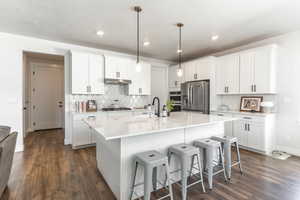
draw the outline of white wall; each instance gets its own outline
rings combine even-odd
[[[265,95],[265,99],[272,99],[276,102],[277,120],[275,129],[276,131],[277,145],[277,149],[282,150],[295,155],[300,155],[300,31],[291,33],[257,42],[241,47],[218,53],[214,55],[221,55],[259,46],[274,43],[278,44],[278,72],[277,76],[278,90],[278,95],[274,96],[270,95]],[[231,105],[234,110],[239,107],[239,100],[240,96],[229,96],[227,97],[219,97],[219,102]]]
[[[65,144],[70,144],[70,139],[69,131],[70,125],[69,121],[70,99],[71,99],[70,92],[70,70],[69,72],[70,59],[67,53],[70,50],[85,51],[93,53],[113,54],[128,57],[132,57],[132,55],[124,54],[115,52],[69,44],[45,40],[22,36],[3,33],[0,33],[0,64],[1,68],[0,79],[0,124],[11,126],[13,130],[19,131],[16,150],[21,152],[23,149],[23,90],[24,86],[23,73],[24,64],[23,57],[23,51],[27,51],[65,56],[65,111],[66,115],[65,122]],[[171,63],[165,61],[143,58],[145,60],[154,65],[161,66],[167,66]]]

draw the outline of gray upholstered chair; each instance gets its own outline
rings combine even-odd
[[[15,150],[17,136],[17,132],[11,133],[10,132],[10,128],[5,126],[0,126],[0,198],[3,193],[7,185],[9,178],[11,170],[13,158]]]

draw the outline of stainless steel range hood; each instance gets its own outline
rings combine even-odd
[[[105,78],[104,81],[105,84],[112,84],[127,85],[132,83],[132,82],[131,80],[121,79],[117,79]]]

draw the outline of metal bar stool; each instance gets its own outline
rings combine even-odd
[[[202,139],[200,140],[196,140],[194,143],[195,146],[203,150],[204,150],[204,162],[205,170],[207,167],[207,174],[204,170],[204,175],[205,173],[208,177],[209,189],[212,190],[213,176],[223,172],[224,174],[225,181],[227,181],[227,178],[225,170],[224,161],[223,151],[220,142],[209,139]],[[219,164],[217,163],[219,162],[214,161],[214,152],[217,152],[215,151],[219,151],[221,160],[222,168],[221,170],[214,172],[214,167]]]
[[[242,174],[243,174],[241,163],[239,148],[238,141],[236,137],[226,136],[221,137],[219,136],[213,136],[211,139],[222,143],[224,153],[226,170],[228,179],[230,180],[231,176],[231,168],[236,165],[239,165],[241,175]],[[234,143],[237,154],[237,161],[233,161],[232,163],[231,150],[232,143],[233,145]]]
[[[130,195],[130,200],[132,199],[135,187],[144,184],[144,200],[150,200],[152,188],[156,183],[154,184],[153,181],[153,171],[157,169],[157,167],[162,166],[165,168],[168,185],[169,194],[160,198],[159,200],[169,197],[173,200],[173,195],[172,188],[170,180],[170,175],[168,161],[168,157],[156,151],[146,151],[148,152],[144,152],[136,154],[134,160],[134,167],[132,183]],[[135,184],[137,171],[139,165],[142,165],[144,169],[144,181],[143,183]],[[165,184],[163,184],[157,181],[159,183],[163,186],[165,186]],[[155,182],[156,182],[156,178],[154,178]]]
[[[182,191],[182,200],[186,200],[187,196],[187,189],[192,186],[196,184],[201,183],[202,187],[202,189],[205,193],[205,189],[203,181],[202,168],[200,158],[200,154],[199,149],[191,145],[185,144],[177,144],[179,145],[174,145],[169,148],[168,153],[169,163],[170,165],[172,155],[173,155],[177,156],[180,160],[181,165],[181,169],[176,170],[171,172],[172,175],[172,173],[181,172],[181,186],[180,184]],[[196,176],[200,179],[188,185],[187,186],[188,173],[188,171],[190,176]],[[196,157],[197,159],[197,165],[196,167],[194,163]],[[193,174],[193,169],[197,170],[197,173]],[[188,166],[190,160],[191,162],[190,169]]]

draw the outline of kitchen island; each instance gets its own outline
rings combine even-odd
[[[133,164],[134,155],[138,153],[150,150],[157,150],[167,155],[167,148],[174,144],[185,143],[192,144],[194,140],[206,138],[213,136],[224,136],[224,122],[236,120],[233,118],[201,114],[194,112],[178,112],[176,113],[171,113],[171,116],[166,118],[150,117],[148,115],[108,116],[86,119],[84,120],[95,132],[97,144],[96,148],[97,162],[97,166],[102,175],[118,200],[127,200],[129,195]],[[180,168],[179,162],[174,158],[170,166],[171,170],[175,170]],[[137,174],[137,183],[143,182],[143,171],[140,167]],[[136,188],[138,196],[143,195],[143,185]],[[161,170],[157,169],[158,180],[162,180],[164,176]],[[180,180],[179,174],[173,174],[171,178],[176,181]]]

